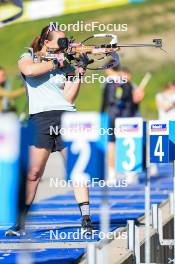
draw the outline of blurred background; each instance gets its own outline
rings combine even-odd
[[[115,24],[128,24],[128,30],[119,32],[110,32],[118,35],[119,43],[134,43],[151,42],[153,38],[163,38],[164,49],[168,52],[159,51],[150,48],[138,49],[125,48],[122,52],[121,60],[122,64],[132,70],[134,82],[139,83],[147,71],[152,72],[153,76],[146,89],[145,97],[141,105],[141,112],[144,118],[151,119],[156,118],[157,114],[155,98],[156,93],[162,90],[166,84],[174,78],[175,55],[174,51],[175,39],[174,33],[175,21],[175,0],[157,0],[135,1],[129,4],[127,0],[119,0],[99,1],[91,0],[87,1],[65,0],[53,0],[49,1],[45,0],[24,1],[24,13],[22,17],[18,19],[10,25],[0,28],[0,65],[4,67],[7,73],[9,82],[14,90],[22,86],[17,66],[17,61],[20,55],[27,50],[24,48],[29,46],[31,41],[35,36],[40,34],[40,30],[51,21],[57,21],[61,24],[75,23],[82,20],[85,24],[94,21],[106,24],[112,23]],[[80,94],[77,100],[77,109],[80,111],[99,110],[101,102],[102,86],[97,80],[94,84],[83,84]],[[18,7],[15,7],[12,1],[0,0],[0,16],[1,20],[13,14],[18,11]],[[78,42],[93,34],[90,32],[67,32],[68,37],[73,36]],[[24,94],[13,102],[17,108],[18,113],[22,112],[26,104],[26,98]],[[93,33],[102,33],[97,31]],[[104,72],[99,73],[104,75]]]
[[[156,102],[157,94],[159,94],[158,100],[163,107],[164,112],[168,112],[170,102],[170,109],[175,111],[175,97],[170,96],[175,93],[175,37],[174,33],[175,23],[175,0],[78,0],[30,0],[26,1],[18,0],[0,0],[0,112],[5,107],[17,112],[19,116],[23,112],[27,112],[27,101],[22,84],[17,64],[19,58],[22,53],[26,52],[33,38],[40,34],[41,29],[51,22],[57,22],[60,24],[75,24],[79,21],[85,25],[92,22],[96,21],[103,24],[116,24],[120,28],[121,24],[127,25],[127,31],[119,31],[109,32],[118,36],[118,42],[122,44],[133,43],[152,43],[152,39],[159,38],[163,39],[163,50],[151,48],[125,48],[121,50],[121,64],[132,72],[132,82],[138,85],[141,81],[146,72],[150,72],[152,77],[145,90],[145,95],[140,107],[141,115],[146,119],[156,119],[158,115]],[[57,156],[58,153],[54,153],[50,157],[35,199],[36,202],[54,195],[61,194],[65,194],[67,188],[48,188],[50,177],[54,177],[59,179],[63,179],[65,172],[62,159]],[[78,111],[100,111],[104,94],[104,86],[96,80],[94,83],[83,83],[78,97],[76,103]],[[71,31],[67,32],[67,37],[73,36],[77,42],[81,41],[96,33],[109,33],[96,30],[95,32],[80,31]],[[168,167],[168,172],[163,171],[160,178],[166,180],[160,186],[160,190],[156,188],[159,196],[168,185],[171,191],[173,184],[162,176],[166,175],[171,175],[173,169]],[[35,210],[34,214],[43,214],[44,217],[53,213],[55,209],[46,207],[42,212],[38,210],[40,203],[32,210]],[[71,253],[70,244],[65,243],[63,247],[67,247],[67,251],[51,252],[55,257],[64,255],[70,257]],[[142,199],[143,203],[138,208],[138,215],[134,213],[136,218],[143,214],[144,206],[144,191],[142,188]],[[2,21],[17,14],[18,18],[14,20],[9,24],[2,25]],[[71,192],[62,202],[60,210],[68,203],[66,199],[70,199],[70,204],[72,199]],[[77,250],[80,245],[72,245],[78,253],[77,258],[85,252],[81,249]],[[3,88],[14,93],[10,95],[10,107],[8,96],[2,93]],[[168,194],[162,193],[159,202],[166,198],[168,200]],[[134,211],[137,201],[137,197],[133,195],[133,205]],[[94,71],[100,75],[107,75],[106,71]],[[41,228],[39,220],[33,223],[34,227],[38,223],[38,228]],[[160,92],[166,89],[168,90],[167,94],[160,95]],[[46,217],[46,224],[53,224],[50,219]],[[163,105],[165,96],[168,97],[166,106]],[[113,246],[114,251],[118,258],[120,255]],[[70,206],[63,213],[67,210],[67,216],[69,217]],[[114,157],[113,149],[108,152]],[[122,217],[128,217],[124,210]],[[87,71],[88,75],[93,74],[93,71]],[[127,192],[122,196],[130,197]],[[36,233],[37,239],[41,239],[42,233],[40,237]],[[59,223],[63,224],[62,215]],[[156,165],[153,170],[157,171]],[[58,198],[54,203],[58,203]],[[172,98],[173,102],[168,101]],[[112,255],[114,260],[116,256]],[[158,199],[156,195],[154,199]],[[0,123],[3,126],[2,120]],[[126,203],[128,207],[128,201]]]

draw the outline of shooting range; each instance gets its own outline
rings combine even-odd
[[[99,0],[51,0],[0,0],[0,189],[0,264],[134,264],[168,264],[175,263],[175,80],[174,76],[175,62],[174,46],[175,4],[174,0]]]

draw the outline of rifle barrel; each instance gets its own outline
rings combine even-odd
[[[152,44],[117,44],[117,47],[160,47],[158,45]]]

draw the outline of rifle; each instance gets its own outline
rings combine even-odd
[[[72,39],[62,38],[58,39],[58,49],[47,49],[46,55],[40,54],[42,60],[52,60],[58,58],[58,54],[61,53],[65,61],[69,64],[73,64],[75,67],[80,65],[81,55],[85,53],[88,59],[89,59],[88,64],[92,64],[95,62],[103,61],[107,57],[111,57],[112,62],[102,65],[95,67],[87,67],[87,69],[92,70],[100,70],[105,69],[112,68],[120,64],[120,60],[119,53],[120,49],[124,47],[129,48],[136,48],[149,47],[160,48],[162,51],[162,39],[153,39],[152,43],[146,44],[119,44],[118,41],[117,36],[112,34],[96,34],[89,37],[84,40],[85,41],[80,42],[76,42]],[[94,38],[103,38],[107,39],[109,38],[113,39],[107,44],[95,45],[86,45],[87,41]],[[103,57],[98,58],[96,57],[100,55]],[[88,57],[90,54],[91,58]]]

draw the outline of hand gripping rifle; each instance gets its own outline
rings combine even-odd
[[[128,48],[133,47],[153,47],[162,49],[162,39],[153,39],[153,42],[149,44],[119,44],[116,35],[110,34],[96,34],[89,37],[81,42],[76,42],[72,39],[62,38],[58,39],[58,49],[47,49],[47,52],[45,56],[41,56],[42,60],[52,60],[58,58],[58,54],[61,54],[62,58],[64,57],[64,59],[68,64],[72,64],[76,67],[81,66],[81,61],[82,55],[86,55],[86,68],[92,70],[100,70],[114,67],[120,64],[119,52],[121,48],[126,47]],[[107,44],[95,45],[86,45],[87,41],[94,38],[103,38],[107,39],[109,38],[113,39]],[[111,57],[112,62],[95,67],[89,67],[88,65],[92,64],[95,62],[101,62],[107,57]],[[100,55],[100,58],[96,58]],[[91,60],[89,57],[90,54]]]

